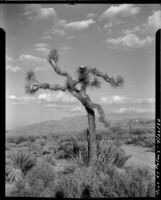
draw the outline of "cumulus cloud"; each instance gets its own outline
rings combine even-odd
[[[156,30],[161,28],[161,11],[159,10],[157,11],[153,11],[153,14],[152,15],[148,17],[147,21],[147,25],[152,28]]]
[[[20,55],[18,59],[20,61],[31,61],[38,62],[42,62],[42,58],[28,54],[22,54],[24,55]]]
[[[17,61],[21,67],[25,67],[24,68],[29,66],[34,68],[35,71],[41,71],[48,70],[49,66],[48,68],[48,63],[46,59],[44,58],[40,58],[42,57],[35,56],[28,54],[22,54],[24,55],[20,55],[18,59],[17,60]],[[41,43],[39,47],[38,45],[37,48],[44,48],[41,45]]]
[[[154,112],[154,109],[147,109],[141,108],[131,107],[127,108],[123,107],[122,108],[116,109],[113,110],[113,113],[119,113],[117,114],[126,113],[141,113]]]
[[[7,65],[9,64],[6,65],[6,70],[13,72],[17,72],[22,70],[23,69],[18,66]]]
[[[125,34],[124,36],[115,38],[110,38],[106,40],[106,42],[114,45],[119,45],[128,47],[139,48],[144,47],[152,43],[154,39],[152,36],[148,36],[144,38],[139,38],[136,34],[130,33]]]
[[[11,104],[24,104],[32,100],[35,100],[35,97],[27,96],[18,96],[13,94],[9,96],[8,95],[7,100],[10,100],[11,102]]]
[[[155,103],[155,99],[153,98],[133,98],[122,96],[114,95],[116,96],[101,97],[101,101],[104,103],[109,104],[115,103],[116,104],[125,104],[130,103],[128,104],[137,103],[135,104],[139,103],[137,104],[142,103],[148,103],[152,104]]]
[[[105,24],[104,27],[106,29],[111,28],[113,24],[112,22]]]
[[[15,72],[15,73],[22,70],[22,68],[21,68],[17,65],[15,65],[15,62],[13,58],[7,55],[6,56],[6,70],[11,72]]]
[[[57,110],[62,111],[73,112],[74,113],[80,111],[78,112],[84,113],[85,111],[83,107],[84,106],[79,106],[71,104],[72,105],[66,104],[59,104],[61,103],[57,104],[52,104],[54,103],[50,104],[46,104],[44,107],[48,110]]]
[[[122,32],[125,34],[137,34],[135,33],[150,34],[148,35],[152,34],[154,35],[157,30],[161,28],[161,11],[159,10],[155,11],[152,12],[154,13],[147,18],[145,23],[142,23],[142,24],[131,29],[127,29]]]
[[[12,62],[13,60],[13,58],[7,55],[6,56],[6,63]]]
[[[140,12],[140,8],[136,6],[135,6],[132,4],[120,4],[122,5],[113,6],[109,7],[105,12],[104,11],[100,17],[100,19],[119,18],[124,18],[136,15],[137,14]]]
[[[88,20],[76,21],[75,21],[67,23],[66,20],[62,20],[58,21],[58,23],[56,25],[57,27],[66,29],[71,30],[77,30],[77,31],[86,29],[90,27],[91,25],[95,23],[96,22],[92,19],[86,19]]]
[[[42,52],[46,54],[48,54],[48,53],[50,49],[49,50],[49,45],[45,43],[37,43],[39,44],[35,44],[35,47],[37,51]]]
[[[105,103],[111,104],[112,103],[123,103],[127,102],[128,98],[129,97],[125,97],[114,95],[116,96],[102,97],[101,100],[104,104]]]
[[[53,31],[53,35],[54,34],[61,36],[65,36],[66,34],[66,32],[62,29],[57,29]]]
[[[96,22],[92,19],[87,19],[89,20],[79,21],[71,22],[66,24],[65,27],[68,29],[79,30],[86,29],[90,26]]]
[[[56,12],[54,8],[49,8],[51,7],[45,8],[43,7],[39,4],[27,4],[29,5],[25,5],[24,10],[25,10],[24,14],[27,18],[27,19],[32,21],[35,22],[38,20],[45,20],[50,18],[51,17],[55,17],[57,16]]]
[[[93,13],[88,13],[86,17],[87,18],[94,18],[95,16],[95,14]]]
[[[70,102],[68,103],[73,102],[77,102],[76,98],[75,98],[72,96],[70,94],[59,91],[60,92],[56,92],[52,94],[53,93],[43,93],[38,95],[38,99],[41,100],[47,101],[50,102]]]

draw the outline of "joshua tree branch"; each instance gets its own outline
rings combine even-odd
[[[65,71],[61,70],[57,64],[59,57],[57,50],[55,50],[55,49],[51,51],[48,57],[48,60],[55,72],[59,75],[64,76],[68,79],[71,79],[72,81],[72,78],[69,73],[68,73]]]
[[[99,121],[103,123],[105,126],[105,127],[109,127],[110,126],[110,122],[108,122],[106,121],[104,111],[102,107],[100,106],[102,105],[96,104],[95,103],[93,104],[94,108],[96,108],[99,113],[100,117],[99,116]]]
[[[92,70],[91,68],[91,73],[97,76],[102,78],[103,79],[107,82],[111,84],[111,86],[116,87],[120,87],[118,86],[122,87],[124,82],[123,78],[119,76],[118,76],[116,80],[112,77],[110,77],[106,74],[104,74],[95,68],[93,68]]]
[[[47,89],[57,91],[61,91],[65,92],[67,89],[67,87],[65,86],[61,86],[57,84],[53,85],[52,85],[48,83],[41,83],[29,81],[26,85],[26,93],[34,94],[36,92],[40,89]]]
[[[64,76],[68,78],[70,77],[71,79],[71,77],[66,71],[60,70],[60,69],[55,61],[51,59],[49,59],[49,62],[54,70],[58,75]]]
[[[66,86],[61,86],[57,84],[53,85],[52,85],[48,83],[39,83],[38,86],[39,89],[47,89],[56,91],[60,90],[65,92],[67,90]]]
[[[102,107],[101,106],[101,105],[94,103],[92,101],[89,96],[85,93],[84,96],[85,94],[84,98],[82,95],[80,95],[81,99],[80,100],[85,107],[88,108],[93,109],[97,109],[98,112],[100,116],[99,119],[99,121],[103,123],[105,127],[109,127],[110,126],[110,122],[108,122],[106,121],[104,111]]]

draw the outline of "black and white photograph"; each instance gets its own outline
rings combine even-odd
[[[5,50],[6,65],[5,70],[5,176],[5,197],[14,197],[75,198],[101,198],[156,197],[155,156],[155,128],[156,98],[155,94],[156,50],[156,33],[161,27],[161,10],[159,4],[79,4],[73,5],[48,3],[20,3],[22,4],[0,4],[0,26],[5,32],[6,41]]]

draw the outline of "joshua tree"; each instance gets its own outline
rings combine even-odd
[[[101,78],[108,83],[113,87],[118,87],[123,85],[123,78],[119,76],[117,79],[110,77],[106,74],[104,74],[97,69],[95,68],[91,68],[87,66],[82,66],[78,67],[77,72],[77,78],[73,79],[69,73],[60,69],[58,65],[58,60],[59,58],[58,51],[55,49],[49,53],[48,60],[53,69],[57,74],[66,78],[66,82],[65,85],[61,86],[57,84],[53,85],[52,85],[48,83],[40,83],[36,78],[34,71],[30,71],[27,73],[26,80],[27,80],[26,85],[26,93],[33,94],[34,94],[40,89],[47,89],[53,91],[59,91],[68,92],[74,96],[77,100],[79,100],[84,107],[87,113],[88,118],[89,132],[90,153],[89,151],[90,158],[90,162],[92,157],[92,156],[96,155],[97,151],[96,130],[95,132],[96,127],[95,122],[95,113],[94,108],[98,111],[99,115],[99,119],[107,128],[110,124],[105,119],[104,111],[103,110],[101,106],[101,105],[94,103],[90,98],[86,91],[87,88],[91,87],[95,88],[99,88],[100,86],[100,82],[98,78]]]

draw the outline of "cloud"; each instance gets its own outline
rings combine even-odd
[[[53,93],[43,93],[38,95],[38,99],[41,100],[47,101],[50,102],[65,102],[70,103],[77,102],[77,99],[70,95],[70,94],[59,91],[60,92],[56,92],[52,94]]]
[[[35,56],[28,54],[22,54],[24,55],[20,55],[18,59],[17,60],[17,61],[21,67],[26,68],[30,66],[30,67],[34,68],[34,71],[41,71],[48,70],[49,68],[48,64],[47,59],[36,56]],[[41,45],[39,46],[36,47],[38,48],[44,48]]]
[[[109,7],[105,12],[104,11],[100,17],[100,19],[118,18],[124,18],[136,15],[137,14],[140,12],[140,8],[136,6],[135,6],[132,4],[122,4],[117,6],[113,6]]]
[[[59,49],[63,50],[70,50],[72,48],[65,46],[64,46]]]
[[[61,36],[65,36],[66,34],[66,32],[62,29],[57,29],[53,31],[53,35],[54,34]]]
[[[116,109],[113,110],[113,113],[119,113],[117,114],[126,113],[141,113],[154,112],[154,109],[147,109],[141,108],[131,107],[127,108],[123,107],[122,108]]]
[[[153,11],[153,14],[151,15],[147,18],[145,23],[142,23],[142,24],[131,29],[127,29],[123,31],[123,33],[128,34],[134,34],[139,33],[146,34],[150,34],[154,35],[157,30],[161,28],[161,11],[159,10],[157,11]]]
[[[8,97],[7,96],[7,100],[10,100],[11,102],[11,104],[24,104],[32,100],[35,100],[35,97],[27,96],[17,96],[13,94],[11,95]]]
[[[46,54],[48,54],[48,53],[50,49],[49,50],[49,45],[45,43],[37,43],[39,44],[35,44],[36,50],[40,52],[42,52]]]
[[[115,95],[116,96],[101,97],[101,101],[104,103],[111,104],[115,103],[116,104],[125,104],[130,103],[128,104],[133,104],[137,103],[135,104],[144,103],[148,103],[152,104],[155,103],[155,99],[153,98],[133,98],[121,96]]]
[[[96,22],[92,19],[87,19],[89,20],[79,21],[71,22],[66,24],[65,27],[68,29],[77,30],[81,30],[86,29],[90,26]]]
[[[28,54],[23,54],[25,55],[20,55],[18,59],[20,61],[31,61],[34,62],[32,61],[37,62],[42,62],[42,58]],[[44,60],[44,59],[43,58],[43,60]]]
[[[70,112],[77,112],[77,111],[81,112],[85,112],[84,108],[82,106],[78,106],[71,104],[73,105],[63,104],[46,104],[44,107],[49,110],[62,110]]]
[[[6,56],[6,63],[12,62],[13,60],[13,58],[7,55]]]
[[[67,23],[66,20],[62,20],[58,21],[58,24],[57,22],[56,26],[64,29],[73,30],[77,30],[77,31],[86,29],[90,27],[91,25],[95,23],[96,22],[92,19],[86,19],[88,20],[79,21],[75,21]]]
[[[93,13],[88,13],[86,17],[87,18],[94,18],[95,16],[95,14]]]
[[[13,72],[17,72],[22,70],[23,69],[18,66],[6,65],[6,70]]]
[[[77,106],[71,109],[71,111],[73,111],[77,112],[77,111],[81,112],[85,112],[84,108],[81,106]]]
[[[14,72],[15,73],[22,70],[22,68],[21,68],[17,65],[15,65],[14,59],[11,57],[7,55],[6,56],[6,70],[11,71],[9,72]]]
[[[75,38],[75,36],[73,35],[71,35],[66,38],[70,40],[71,40]]]
[[[139,38],[136,34],[130,33],[128,33],[121,37],[107,39],[106,42],[107,42],[114,45],[119,45],[128,47],[137,48],[141,48],[146,46],[152,43],[154,39],[152,36],[148,36],[144,38]]]
[[[152,15],[148,17],[147,21],[147,25],[153,29],[155,29],[156,30],[161,28],[161,11],[159,10],[157,11],[153,11],[153,14]]]
[[[128,98],[129,97],[125,97],[114,95],[116,96],[102,97],[101,100],[104,104],[105,103],[111,104],[112,103],[123,103],[127,102]]]
[[[39,20],[44,20],[48,19],[52,17],[56,17],[57,16],[56,12],[54,8],[49,8],[51,7],[45,8],[43,7],[39,4],[27,4],[29,5],[25,5],[24,10],[25,10],[24,15],[27,16],[27,19],[32,21],[32,19],[34,23],[35,22]]]
[[[113,24],[112,22],[105,24],[104,27],[106,29],[111,28]]]

